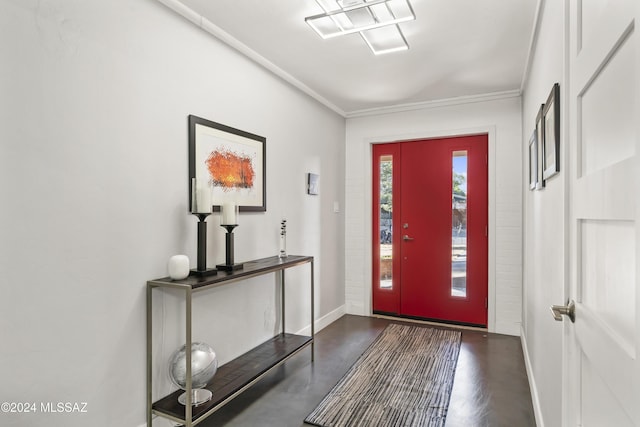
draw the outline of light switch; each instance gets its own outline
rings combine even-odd
[[[338,213],[340,212],[340,208],[339,203],[338,201],[334,201],[333,206],[333,211],[334,213]]]

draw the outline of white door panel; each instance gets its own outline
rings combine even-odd
[[[590,310],[590,314],[606,325],[609,329],[629,351],[630,356],[635,357],[635,324],[636,318],[635,295],[635,270],[628,267],[635,263],[635,227],[633,221],[604,221],[582,220],[578,231],[580,235],[580,269],[578,279],[579,288],[577,296],[581,304]]]
[[[632,157],[606,168],[597,170],[574,181],[572,190],[573,196],[573,208],[575,218],[589,219],[628,220],[633,221],[635,217],[635,197],[629,194],[632,189],[628,180],[635,175],[636,159]],[[612,188],[617,189],[612,192]]]
[[[595,21],[589,25],[583,24],[584,14],[580,14],[580,8],[594,0],[566,0],[571,2],[571,17],[572,23],[571,34],[572,38],[571,43],[572,60],[573,64],[572,72],[575,85],[581,88],[577,93],[589,86],[589,82],[597,76],[599,68],[603,67],[609,60],[609,56],[615,54],[618,45],[622,43],[633,29],[634,25],[635,3],[631,0],[610,0],[606,2],[606,6],[599,10],[599,14],[589,17]]]
[[[599,391],[608,387],[602,380],[587,358],[583,357],[580,374],[583,384],[582,389],[583,411],[582,416],[583,420],[582,427],[604,427],[608,426],[623,427],[632,427],[636,426],[620,404],[612,395],[600,393]]]
[[[564,426],[640,426],[640,365],[638,361],[638,348],[640,344],[638,268],[638,246],[639,240],[637,199],[640,170],[638,166],[638,59],[639,45],[635,19],[640,9],[640,2],[631,0],[566,0],[569,9],[568,82],[562,93],[567,95],[564,118],[568,120],[569,152],[567,158],[570,201],[569,229],[570,281],[568,298],[576,300],[575,323],[565,320],[564,369],[565,398]]]
[[[615,54],[604,63],[587,87],[582,90],[578,100],[577,121],[579,146],[577,147],[580,158],[578,176],[584,176],[635,155],[635,133],[634,108],[635,96],[634,91],[630,90],[629,83],[633,81],[636,72],[635,61],[634,31],[626,33],[626,38],[614,50]]]

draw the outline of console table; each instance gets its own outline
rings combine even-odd
[[[271,370],[310,345],[312,362],[314,357],[314,258],[310,256],[301,256],[291,255],[281,259],[277,256],[245,262],[243,269],[232,271],[218,271],[217,275],[205,277],[189,277],[183,280],[173,280],[168,277],[147,281],[147,425],[151,427],[153,414],[181,423],[186,427],[195,426],[259,380]],[[191,406],[191,354],[190,350],[192,343],[192,297],[195,292],[227,285],[237,281],[280,271],[281,302],[282,310],[282,332],[260,345],[220,367],[210,384],[206,388],[214,394],[211,400],[198,406]],[[176,391],[155,402],[152,401],[152,377],[153,373],[152,346],[152,336],[153,332],[152,317],[153,310],[152,291],[157,288],[170,288],[184,291],[186,308],[186,355],[187,401],[185,406],[177,402],[182,390]],[[311,313],[311,336],[304,336],[285,333],[285,269],[297,266],[310,263]]]

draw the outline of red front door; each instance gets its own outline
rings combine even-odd
[[[487,282],[488,266],[487,229],[488,221],[487,198],[487,135],[479,135],[378,145],[374,146],[374,233],[373,304],[374,312],[392,313],[403,316],[487,326]],[[385,182],[391,176],[392,183]]]

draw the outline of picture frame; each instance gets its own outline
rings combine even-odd
[[[307,173],[307,194],[312,195],[318,195],[319,193],[319,178],[320,178],[318,174],[311,173]]]
[[[189,195],[193,191],[192,187],[193,177],[198,182],[209,182],[212,186],[212,195],[213,211],[219,211],[222,204],[226,202],[233,202],[237,204],[240,212],[266,212],[266,138],[193,115],[188,115],[189,133]]]
[[[543,174],[543,155],[544,133],[544,120],[543,120],[545,104],[541,104],[536,117],[536,127],[535,131],[537,144],[537,159],[536,163],[537,167],[537,173],[538,179],[536,187],[539,190],[544,188],[546,184]]]
[[[538,158],[538,149],[537,132],[535,129],[530,138],[529,143],[529,189],[534,190],[538,188],[539,175]]]
[[[543,153],[543,177],[546,181],[560,171],[560,99],[559,84],[555,83],[549,95],[543,111],[544,134]]]

